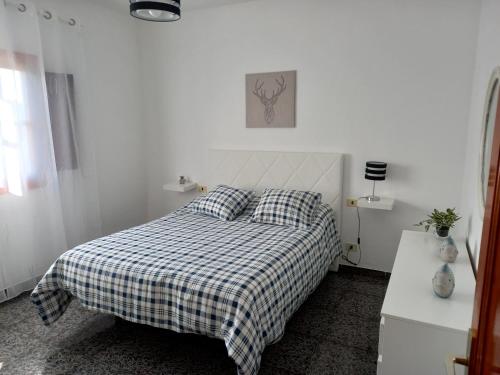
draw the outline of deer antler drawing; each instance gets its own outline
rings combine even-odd
[[[263,89],[264,81],[259,84],[259,79],[256,80],[254,89],[252,93],[258,97],[265,108],[264,112],[265,120],[268,125],[272,123],[274,119],[275,115],[274,107],[280,95],[286,90],[286,86],[285,79],[282,74],[279,81],[278,79],[275,80],[278,86],[277,90],[273,90],[271,97],[267,98],[266,90]]]

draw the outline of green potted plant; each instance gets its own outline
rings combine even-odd
[[[431,226],[435,228],[438,236],[443,237],[448,237],[450,228],[454,227],[456,222],[461,219],[456,213],[454,208],[452,209],[448,208],[444,211],[440,211],[435,208],[432,213],[424,220],[414,225],[419,226],[423,226],[427,232]]]

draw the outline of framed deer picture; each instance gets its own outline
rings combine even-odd
[[[285,71],[281,72],[246,74],[246,128],[294,128],[296,115],[295,111],[296,103],[296,71]]]

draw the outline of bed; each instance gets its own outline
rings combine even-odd
[[[209,216],[196,213],[186,206],[160,219],[86,243],[64,253],[51,267],[32,293],[32,299],[44,324],[49,325],[55,322],[75,298],[86,308],[115,315],[126,320],[181,332],[201,334],[224,340],[229,355],[235,362],[240,375],[257,374],[263,349],[283,336],[286,322],[317,286],[342,250],[334,210],[330,204],[320,204],[312,226],[307,230],[290,227],[249,222],[249,218],[259,201],[256,197],[234,221],[225,222]]]

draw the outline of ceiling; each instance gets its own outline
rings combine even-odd
[[[242,3],[250,1],[255,1],[253,0],[181,0],[181,10],[193,10],[198,9],[215,7],[227,5],[232,4]],[[129,0],[104,0],[111,5],[122,8],[127,8],[129,4]]]

